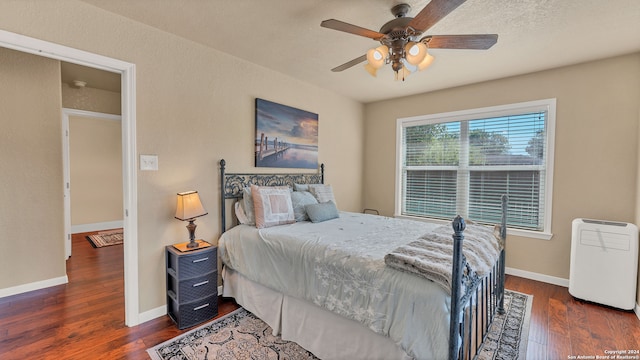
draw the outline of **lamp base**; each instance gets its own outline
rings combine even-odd
[[[186,242],[182,243],[174,244],[173,247],[182,252],[186,252],[205,248],[212,246],[212,244],[200,239],[199,239],[194,241],[194,243],[198,246],[194,247],[188,247],[191,243],[191,241]]]
[[[199,243],[192,239],[187,245],[187,248],[192,249],[198,248],[199,247]]]

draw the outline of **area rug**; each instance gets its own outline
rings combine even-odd
[[[124,238],[122,229],[116,229],[118,230],[103,231],[93,235],[86,236],[86,237],[94,248],[98,248],[108,246],[118,245],[123,243]]]
[[[273,336],[271,327],[246,310],[241,308],[220,318],[149,349],[147,351],[153,360],[164,360],[255,359],[281,359],[298,360],[317,359],[314,355],[295,343],[283,340],[278,336]],[[503,359],[508,360],[525,359],[532,300],[532,296],[505,290],[505,314],[497,315],[479,355],[477,359]]]
[[[505,299],[504,303],[505,313],[495,317],[485,340],[476,358],[478,360],[510,359],[517,360],[522,360],[526,359],[527,346],[533,296],[509,290],[505,290]]]

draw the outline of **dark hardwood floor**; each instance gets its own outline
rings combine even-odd
[[[0,359],[148,359],[146,349],[188,330],[180,331],[166,315],[130,329],[124,325],[123,266],[122,245],[93,249],[85,238],[86,234],[74,234],[73,239],[73,255],[67,264],[68,284],[0,299]],[[640,350],[640,321],[633,312],[626,312],[574,300],[565,288],[512,276],[507,276],[506,288],[534,295],[528,346],[528,360],[566,359],[571,355],[604,355],[604,350]],[[219,317],[232,311],[238,307],[232,300],[220,298]]]

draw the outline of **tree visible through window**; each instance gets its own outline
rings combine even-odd
[[[421,119],[400,119],[398,124],[401,137],[399,166],[400,182],[399,196],[401,196],[399,214],[404,215],[443,219],[450,219],[458,214],[482,223],[495,223],[501,220],[501,194],[509,195],[508,227],[538,231],[548,231],[549,222],[545,219],[545,206],[550,196],[547,192],[549,153],[549,127],[549,103],[527,103],[503,107],[493,111],[481,110],[478,116],[471,111],[460,114],[442,114]]]

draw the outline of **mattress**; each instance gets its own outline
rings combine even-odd
[[[419,276],[385,266],[384,256],[397,247],[416,239],[437,226],[429,223],[346,212],[341,212],[339,218],[319,223],[302,222],[262,229],[244,225],[237,226],[224,233],[219,240],[219,255],[224,264],[248,279],[293,298],[303,300],[343,317],[356,321],[376,333],[388,337],[410,356],[417,358],[447,358],[450,298],[441,287]]]

